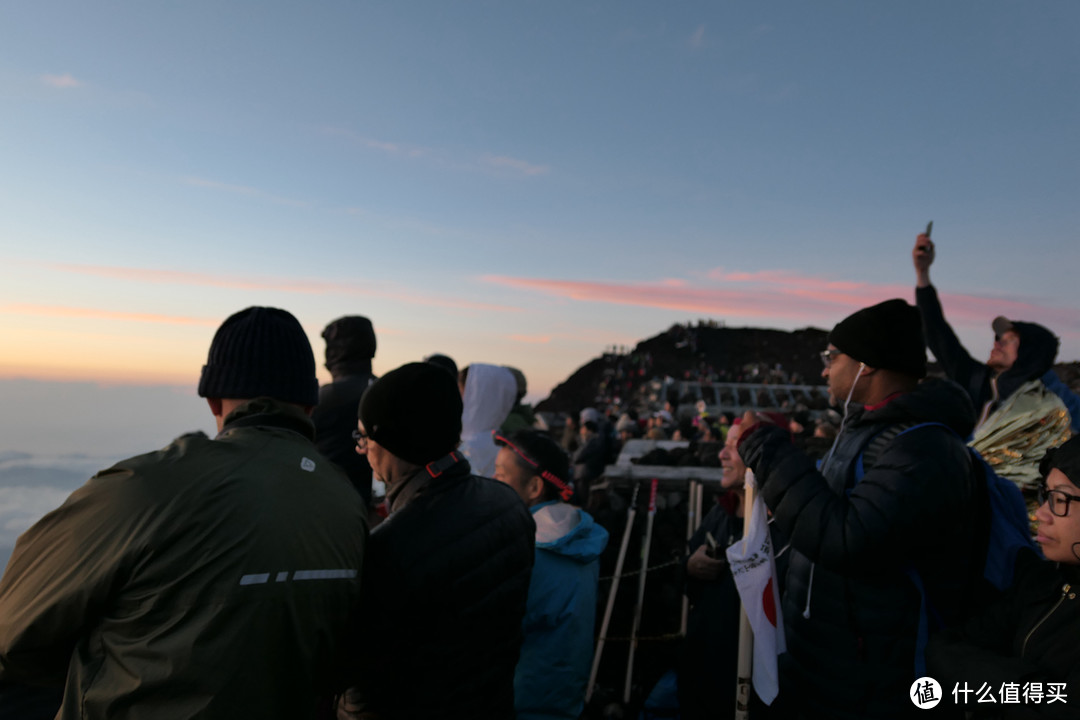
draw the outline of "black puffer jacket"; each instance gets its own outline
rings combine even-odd
[[[957,699],[966,699],[967,711],[974,711],[976,718],[1077,718],[1076,695],[1080,686],[1080,569],[1037,559],[1033,553],[1022,553],[1018,560],[1015,584],[1000,600],[966,623],[963,628],[941,634],[931,641],[927,655],[929,674],[941,683],[944,697],[942,706],[953,705],[953,689],[958,687]],[[1001,689],[1007,684],[1018,684],[1019,703],[1001,703]],[[1042,698],[1038,703],[1030,694],[1025,698],[1022,691],[1032,683],[1041,683]],[[979,703],[977,693],[985,683],[998,703]],[[1051,683],[1064,684],[1065,701],[1053,700]],[[962,693],[964,688],[972,690],[972,694]]]
[[[789,654],[781,660],[782,694],[796,697],[808,717],[886,718],[903,716],[916,709],[906,695],[914,676],[920,595],[907,570],[913,567],[926,586],[932,605],[947,623],[955,620],[981,570],[980,513],[967,450],[960,438],[970,432],[975,417],[964,390],[951,381],[931,380],[876,407],[853,407],[821,474],[811,460],[793,447],[786,432],[768,425],[744,437],[739,449],[745,463],[755,471],[765,501],[781,531],[790,537],[791,553],[783,604]],[[918,428],[891,440],[856,485],[855,465],[867,444],[882,431],[896,424],[942,422],[955,432],[936,426]]]
[[[522,638],[522,626],[534,556],[535,523],[523,502],[511,488],[497,481],[472,475],[468,462],[463,459],[433,479],[423,471],[391,491],[392,515],[372,532],[365,561],[363,618],[373,632],[363,640],[357,690],[363,708],[389,720],[450,718],[499,720],[514,718],[513,681]]]
[[[916,288],[916,303],[922,317],[927,344],[947,376],[961,385],[968,394],[977,411],[981,411],[985,404],[992,401],[1001,402],[1011,396],[1024,383],[1041,377],[1052,368],[1059,348],[1059,340],[1045,328],[1034,323],[1013,322],[1014,328],[1020,338],[1017,358],[1012,367],[996,378],[997,396],[995,400],[993,383],[994,373],[988,365],[974,359],[962,345],[945,319],[935,287]]]

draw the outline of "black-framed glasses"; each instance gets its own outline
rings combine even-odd
[[[1064,517],[1068,515],[1069,509],[1069,505],[1071,501],[1080,501],[1080,496],[1070,494],[1058,489],[1049,489],[1045,483],[1038,485],[1037,494],[1037,500],[1039,504],[1048,503],[1051,514],[1058,517]]]
[[[366,443],[370,435],[358,429],[352,431],[352,437],[358,447],[366,447]]]
[[[820,352],[820,357],[823,363],[826,368],[830,367],[835,357],[843,353],[837,349],[829,349]]]

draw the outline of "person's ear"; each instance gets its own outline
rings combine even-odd
[[[544,482],[541,477],[537,475],[534,475],[530,478],[527,490],[527,494],[530,501],[530,505],[539,501],[543,497],[544,491]]]
[[[206,398],[209,407],[212,413],[216,417],[221,417],[223,413],[223,402],[221,398]]]

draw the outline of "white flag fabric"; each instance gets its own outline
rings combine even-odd
[[[777,656],[786,650],[782,619],[780,615],[780,604],[774,554],[768,529],[765,506],[760,496],[755,494],[746,537],[727,548],[726,553],[741,600],[753,632],[753,686],[759,697],[769,706],[776,697],[779,689]],[[747,485],[752,488],[752,473],[747,470]]]

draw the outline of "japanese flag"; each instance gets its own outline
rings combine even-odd
[[[728,548],[726,553],[741,600],[753,632],[753,686],[759,697],[768,705],[776,698],[779,687],[777,656],[786,650],[782,621],[779,616],[780,605],[774,555],[767,524],[766,509],[761,497],[755,493],[745,538]],[[752,472],[748,470],[745,477],[749,492],[754,489]]]

